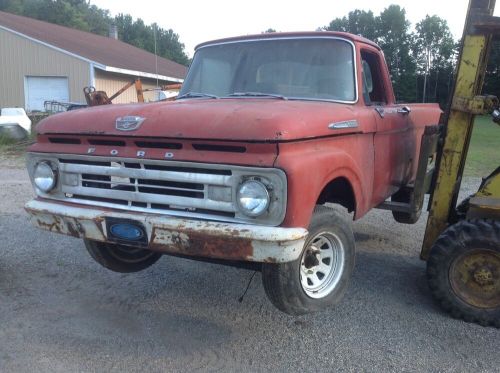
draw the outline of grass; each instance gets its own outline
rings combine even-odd
[[[28,146],[35,141],[35,137],[33,133],[25,139],[20,141],[18,140],[14,140],[8,137],[4,136],[0,136],[0,153],[7,155],[11,154],[12,155],[20,154],[24,153],[27,147]]]
[[[483,177],[487,176],[498,167],[500,166],[500,126],[493,122],[490,116],[482,116],[476,118],[475,122],[464,172],[465,176]]]

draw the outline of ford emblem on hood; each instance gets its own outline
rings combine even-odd
[[[125,117],[120,117],[116,119],[116,128],[117,130],[126,131],[132,131],[138,129],[145,119],[139,116],[123,116]]]

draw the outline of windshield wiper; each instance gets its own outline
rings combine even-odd
[[[288,100],[288,98],[282,95],[276,94],[267,93],[255,92],[235,92],[233,93],[228,95],[228,97],[264,97],[275,98],[284,100]]]
[[[219,97],[215,95],[203,93],[195,92],[188,92],[184,94],[176,97],[176,101],[177,100],[185,98],[209,98],[218,99]]]

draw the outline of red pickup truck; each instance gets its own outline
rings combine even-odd
[[[40,228],[84,239],[89,254],[103,266],[118,272],[133,272],[147,268],[165,254],[222,261],[228,264],[253,262],[260,268],[266,293],[276,307],[290,314],[300,314],[321,309],[339,301],[354,267],[355,243],[349,219],[359,219],[374,207],[390,208],[397,220],[410,223],[416,220],[422,207],[422,191],[426,184],[418,174],[427,175],[428,141],[442,112],[436,104],[396,104],[384,57],[379,47],[367,39],[346,33],[310,32],[257,35],[211,41],[198,46],[180,93],[175,102],[100,106],[51,116],[37,126],[37,141],[29,149],[27,166],[37,196],[25,206],[34,224]]]

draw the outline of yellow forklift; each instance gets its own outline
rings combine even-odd
[[[486,326],[500,327],[500,166],[482,181],[478,191],[456,206],[474,121],[476,115],[492,114],[494,122],[500,124],[500,114],[497,97],[481,96],[481,92],[492,38],[500,35],[500,17],[492,16],[496,0],[470,0],[450,105],[444,116],[444,133],[437,152],[436,171],[430,191],[429,215],[420,258],[427,261],[427,277],[432,294],[442,307],[454,317]],[[500,148],[498,156],[500,162]]]

